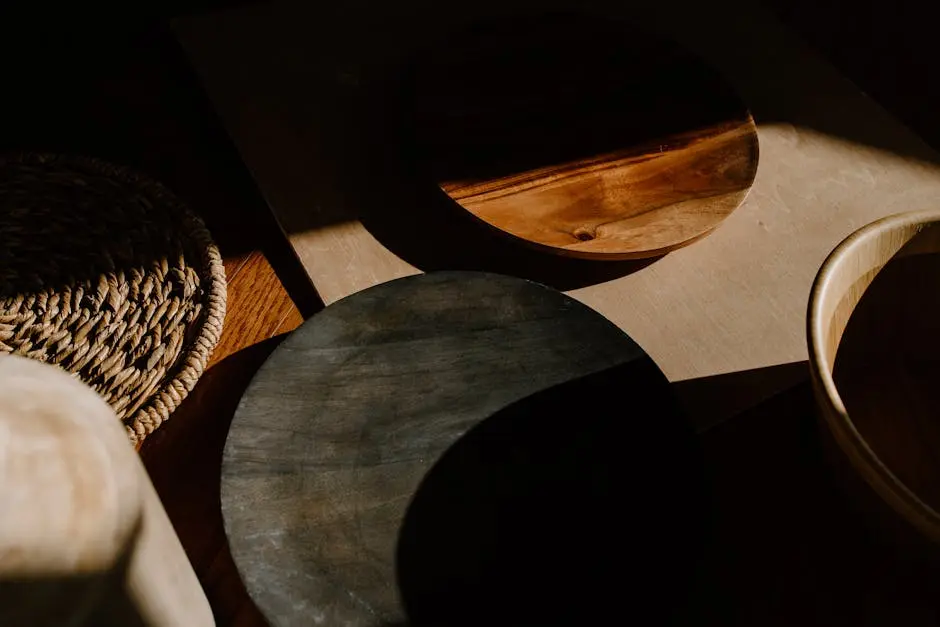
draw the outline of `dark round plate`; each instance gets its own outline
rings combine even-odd
[[[233,556],[249,592],[272,625],[508,625],[581,624],[613,612],[652,611],[659,620],[681,601],[701,539],[703,502],[697,440],[675,408],[667,381],[648,356],[623,332],[595,312],[557,291],[520,279],[480,273],[446,272],[405,278],[371,288],[333,304],[295,331],[260,369],[239,406],[226,445],[222,473],[222,509]]]
[[[718,71],[678,44],[626,24],[577,14],[561,13],[487,21],[445,34],[439,43],[422,50],[407,71],[402,94],[414,151],[425,172],[455,202],[488,225],[531,245],[563,255],[595,259],[626,259],[658,256],[710,233],[742,203],[755,177],[758,160],[758,142],[755,122],[734,89]]]

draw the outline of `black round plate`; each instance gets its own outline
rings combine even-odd
[[[231,427],[222,469],[222,507],[233,556],[250,594],[273,625],[509,625],[582,624],[616,610],[635,616],[645,607],[663,618],[684,589],[701,539],[702,487],[696,440],[677,411],[666,380],[652,361],[628,336],[597,313],[561,293],[524,280],[482,273],[446,272],[401,279],[360,292],[334,304],[302,326],[275,351],[248,388]]]

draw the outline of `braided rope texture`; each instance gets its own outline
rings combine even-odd
[[[131,442],[137,445],[169,416],[189,393],[204,370],[221,333],[226,307],[225,277],[221,257],[202,221],[160,184],[127,169],[89,158],[31,154],[0,158],[0,350],[58,365],[97,391],[125,424]]]

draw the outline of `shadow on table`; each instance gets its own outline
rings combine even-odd
[[[398,551],[398,584],[411,625],[590,624],[629,620],[694,625],[936,625],[940,619],[940,603],[934,593],[940,580],[930,567],[902,553],[866,524],[866,513],[852,506],[832,477],[818,429],[811,387],[805,379],[732,419],[710,427],[699,435],[703,465],[682,452],[683,435],[655,403],[656,393],[611,395],[611,387],[629,380],[636,390],[649,389],[635,374],[617,369],[542,392],[503,410],[469,432],[440,458],[418,489],[401,528]],[[804,364],[769,370],[771,379],[792,375]],[[760,379],[759,370],[747,372],[746,381]],[[710,385],[706,378],[695,383],[700,391]],[[703,493],[711,502],[693,505]],[[706,485],[696,493],[698,478]]]
[[[790,389],[808,379],[809,367],[807,361],[798,361],[704,377],[671,382],[671,387],[681,407],[692,424],[701,433],[752,408],[756,407],[783,391]]]
[[[20,21],[6,20],[1,23],[0,52],[7,90],[20,96],[6,101],[0,124],[0,153],[48,153],[94,157],[133,168],[163,183],[204,220],[226,258],[234,258],[262,248],[301,311],[309,316],[323,305],[241,160],[168,26],[152,19],[131,19],[131,14],[111,15],[106,22],[78,8],[73,15],[32,14]],[[46,55],[18,55],[15,50],[43,49]],[[46,240],[59,244],[54,232],[49,232]],[[61,251],[50,251],[53,260]],[[135,229],[111,228],[119,232]]]
[[[809,382],[803,382],[729,421],[708,430],[701,436],[714,505],[713,536],[691,606],[691,624],[740,625],[935,625],[940,617],[940,604],[935,592],[940,581],[926,566],[901,553],[865,523],[867,513],[850,505],[832,472],[825,454],[815,414],[815,406]]]
[[[413,626],[542,625],[616,624],[627,618],[647,624],[672,624],[674,610],[684,604],[703,544],[707,501],[697,440],[672,401],[664,378],[646,359],[636,361],[554,387],[512,404],[474,427],[441,456],[418,487],[401,525],[397,550],[397,581],[407,616]]]
[[[268,624],[249,596],[232,558],[225,533],[221,510],[220,487],[223,451],[229,428],[241,396],[257,370],[286,335],[281,335],[255,344],[224,359],[207,370],[194,389],[173,415],[172,419],[145,440],[140,451],[142,460],[202,584],[219,626],[237,624],[246,627],[267,627]],[[166,456],[172,456],[177,462],[167,463]]]

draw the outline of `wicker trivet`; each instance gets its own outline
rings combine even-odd
[[[203,223],[160,184],[127,170],[94,159],[41,155],[0,158],[0,349],[59,365],[95,389],[122,419],[135,445],[161,424],[193,388],[220,336],[225,313],[226,293],[224,271],[220,255]]]

